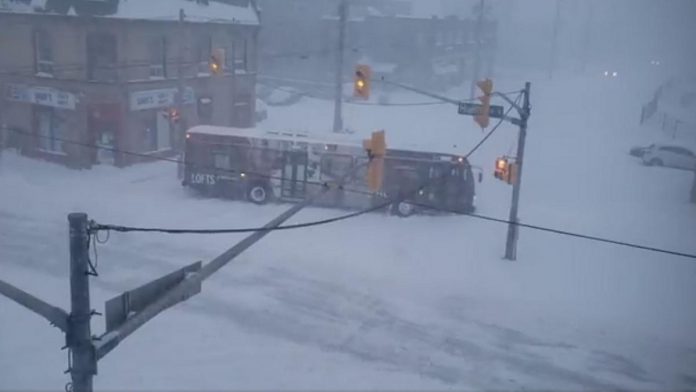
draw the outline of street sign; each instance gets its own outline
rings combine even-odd
[[[467,115],[474,116],[479,114],[481,109],[483,105],[474,103],[460,102],[459,104],[458,113],[461,115]],[[489,114],[491,118],[504,118],[504,107],[497,105],[491,105],[490,108]]]
[[[144,309],[172,288],[184,280],[187,274],[199,272],[203,264],[199,261],[162,277],[137,288],[126,292],[107,301],[105,307],[106,331],[109,332],[116,329],[122,325],[128,318]],[[192,296],[200,292],[200,284],[193,287],[192,292],[187,293],[187,298]],[[181,298],[182,301],[186,298]]]

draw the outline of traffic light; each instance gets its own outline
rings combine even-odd
[[[513,184],[517,181],[519,165],[510,158],[508,157],[499,157],[496,161],[495,168],[494,177],[509,184]]]
[[[180,119],[181,116],[179,112],[176,108],[169,108],[167,111],[166,115],[170,122],[174,123],[178,123]]]
[[[490,121],[491,95],[493,90],[493,82],[489,79],[485,79],[487,80],[477,82],[477,85],[483,94],[479,99],[482,103],[482,105],[479,112],[474,118],[477,124],[482,128],[488,128]]]
[[[224,50],[218,48],[213,50],[213,52],[210,57],[209,66],[211,74],[218,75],[222,74],[224,69],[224,61],[225,57]]]
[[[373,132],[371,139],[364,140],[363,144],[368,154],[369,160],[367,174],[367,178],[368,188],[373,192],[379,191],[382,187],[384,172],[384,158],[386,154],[386,138],[384,130],[376,132]]]
[[[372,72],[370,67],[366,65],[357,65],[356,68],[354,82],[354,96],[362,98],[366,100],[370,98],[370,87]]]
[[[496,160],[495,168],[494,177],[500,180],[506,181],[508,175],[509,167],[509,163],[507,159],[508,158],[502,157]]]

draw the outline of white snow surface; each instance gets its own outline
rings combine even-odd
[[[187,22],[224,23],[229,23],[255,25],[259,24],[258,14],[250,4],[245,7],[226,4],[211,1],[208,5],[187,0],[120,0],[118,10],[115,14],[103,17],[129,19],[179,21],[179,10],[183,8]],[[42,12],[46,4],[46,0],[33,0],[30,4],[18,3],[0,3],[0,12],[36,13]],[[70,9],[71,15],[75,15],[73,9]]]
[[[96,390],[463,390],[686,390],[696,388],[696,262],[692,260],[522,229],[517,262],[502,261],[506,226],[464,216],[421,216],[403,219],[376,213],[331,225],[271,234],[208,280],[198,296],[163,313],[123,342],[99,364]],[[626,152],[648,130],[637,127],[641,104],[650,98],[649,84],[638,75],[610,83],[600,78],[566,76],[553,81],[533,80],[532,111],[520,212],[524,222],[696,254],[696,207],[687,201],[693,173],[642,166]],[[0,277],[66,309],[69,305],[67,213],[84,210],[97,222],[141,226],[215,228],[259,226],[286,209],[287,205],[256,206],[241,202],[203,198],[180,187],[173,164],[161,162],[120,169],[101,166],[89,171],[76,171],[4,152],[0,164]],[[101,312],[104,300],[197,260],[208,261],[239,241],[243,235],[181,236],[112,233],[107,243],[97,246],[99,277],[91,279],[93,306]],[[42,319],[0,297],[0,390],[56,390],[68,381],[62,334]],[[362,137],[377,129],[387,129],[387,140],[468,150],[483,136],[470,119],[456,114],[456,106],[390,107],[346,105],[345,122]],[[515,127],[505,124],[470,160],[486,168],[486,178],[478,188],[478,213],[506,219],[511,188],[493,179],[490,170],[496,156],[514,151]],[[305,99],[293,106],[269,108],[268,127],[326,132],[332,121],[331,102]],[[311,207],[291,222],[309,221],[339,215],[343,212]],[[497,81],[500,92],[521,87],[522,79]],[[95,334],[103,332],[103,319],[96,317],[91,325]],[[391,101],[419,99],[400,94]]]

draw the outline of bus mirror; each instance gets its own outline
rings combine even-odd
[[[482,171],[479,171],[478,176],[478,182],[481,183],[482,183],[483,179],[483,175]]]

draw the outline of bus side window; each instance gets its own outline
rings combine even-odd
[[[215,169],[226,170],[230,170],[231,168],[230,156],[226,153],[216,152],[217,153],[213,153],[214,163],[214,167]]]
[[[341,155],[324,155],[321,159],[321,178],[324,179],[328,178],[337,179],[348,173],[353,165],[353,159],[351,156]]]

